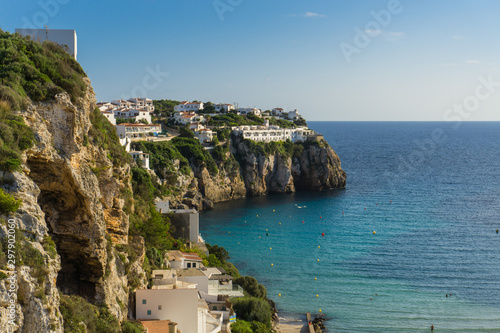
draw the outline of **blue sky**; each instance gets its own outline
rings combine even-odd
[[[15,1],[1,0],[0,28],[12,32],[29,24],[41,28],[46,24],[53,29],[76,29],[78,37],[78,59],[92,81],[98,101],[142,95],[155,99],[195,100],[236,103],[241,107],[298,109],[308,120],[457,120],[500,120],[500,21],[498,17],[500,2],[492,0],[385,0],[308,0],[183,0],[87,1],[65,0]]]

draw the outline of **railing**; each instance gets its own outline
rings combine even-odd
[[[241,286],[237,285],[230,286],[220,285],[213,285],[213,284],[208,286],[208,294],[217,295],[241,296],[243,296],[243,289]]]

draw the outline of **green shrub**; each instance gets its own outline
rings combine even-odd
[[[244,320],[238,319],[237,318],[236,322],[231,325],[231,332],[234,333],[253,333],[252,325],[251,323]]]
[[[89,303],[87,300],[79,296],[60,295],[60,310],[64,320],[64,332],[77,332],[81,333],[92,332],[103,332],[116,333],[120,332],[120,326],[118,320],[104,307],[98,307]],[[79,324],[83,322],[87,328],[86,331],[83,326]]]
[[[50,235],[44,236],[42,244],[44,249],[49,255],[52,259],[55,259],[57,255],[57,253],[56,246],[54,242],[51,238]]]
[[[199,142],[198,140],[190,138],[176,137],[171,141],[178,151],[196,167],[206,167],[210,173],[210,174],[215,175],[219,172],[216,164],[210,153],[207,152]]]
[[[132,321],[123,321],[121,326],[122,330],[123,333],[143,333],[144,329],[144,327],[140,322]]]
[[[0,30],[0,100],[8,101],[14,109],[20,109],[28,103],[28,97],[35,102],[53,99],[56,94],[64,91],[68,92],[73,102],[84,95],[87,88],[83,80],[86,75],[80,65],[61,46],[49,41],[41,43],[33,41],[28,37],[23,37],[18,34],[12,34]]]
[[[231,299],[233,306],[234,310],[237,314],[238,318],[249,322],[256,321],[265,324],[266,327],[271,328],[271,320],[272,312],[271,308],[269,304],[266,300],[260,298],[252,297],[241,297]]]
[[[266,298],[267,294],[267,290],[266,289],[263,285],[259,284],[255,278],[251,276],[244,276],[246,277],[241,277],[235,280],[235,282],[243,288],[250,296],[260,298]]]
[[[0,214],[7,214],[10,212],[16,212],[22,203],[22,201],[16,199],[12,196],[7,193],[2,189],[0,187]]]

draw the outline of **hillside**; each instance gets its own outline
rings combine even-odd
[[[170,199],[174,207],[211,208],[215,202],[251,195],[300,190],[321,190],[345,186],[345,174],[340,167],[340,160],[326,142],[259,144],[220,132],[222,144],[209,152],[191,137],[179,137],[167,143],[136,143],[137,147],[151,154],[152,172],[139,168],[119,143],[115,128],[96,109],[95,93],[79,64],[60,47],[52,43],[35,43],[26,38],[0,31],[0,236],[2,243],[0,254],[0,331],[7,331],[9,308],[9,287],[14,284],[18,298],[15,304],[16,328],[19,332],[83,332],[87,331],[116,332],[136,325],[124,320],[134,313],[134,289],[146,287],[152,270],[163,266],[165,250],[184,249],[182,241],[171,238],[169,217],[158,213],[154,207],[154,201],[157,197]],[[15,239],[13,247],[9,247],[9,234]],[[228,262],[227,272],[238,272]]]

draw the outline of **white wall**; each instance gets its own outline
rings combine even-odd
[[[47,40],[57,43],[68,48],[68,53],[77,59],[77,36],[75,30],[55,29],[15,29],[15,32],[20,34],[24,36],[31,36],[31,39],[42,43]]]
[[[178,280],[184,281],[190,283],[194,283],[198,284],[198,289],[203,292],[208,293],[208,277],[206,276],[185,276],[181,277],[178,277]]]
[[[153,290],[136,290],[136,315],[137,319],[142,320],[146,319],[169,320],[178,323],[178,327],[182,332],[199,333],[198,322],[198,293],[197,289],[157,289]],[[158,305],[162,305],[162,310],[158,310]],[[151,315],[147,315],[147,310],[151,310]],[[142,304],[144,298],[147,304]]]

